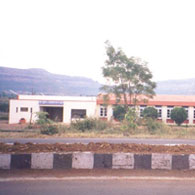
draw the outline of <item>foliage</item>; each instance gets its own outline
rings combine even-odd
[[[148,130],[149,133],[151,134],[155,134],[156,131],[161,128],[162,124],[161,126],[161,123],[156,120],[152,118],[148,117],[146,120],[146,126]]]
[[[53,123],[52,122],[52,120],[48,119],[48,113],[46,112],[38,112],[36,113],[37,119],[36,123],[40,125],[49,124]]]
[[[187,118],[187,114],[184,108],[182,107],[178,107],[174,108],[171,112],[171,119],[175,121],[178,126],[180,126]]]
[[[8,114],[9,113],[4,112],[0,112],[0,120],[8,120],[9,119]]]
[[[80,130],[83,132],[87,130],[102,130],[106,129],[108,125],[106,121],[104,121],[97,119],[89,118],[87,118],[83,120],[79,120],[73,121],[72,120],[71,127],[75,129]]]
[[[107,41],[106,44],[107,44],[106,51],[107,52],[108,60],[106,60],[105,65],[103,68],[103,73],[104,77],[111,83],[109,85],[105,85],[101,88],[108,93],[114,93],[118,102],[115,103],[117,103],[121,101],[125,103],[124,104],[127,111],[128,109],[128,104],[137,104],[138,100],[137,96],[141,94],[145,95],[150,97],[155,94],[154,89],[156,87],[156,83],[151,81],[152,77],[153,77],[151,72],[150,71],[147,66],[147,63],[142,61],[141,59],[133,57],[129,58],[126,55],[122,50],[123,49],[118,49],[118,51],[116,51],[112,45]]]
[[[0,112],[9,112],[9,106],[8,102],[0,102]]]
[[[126,111],[124,106],[118,105],[114,107],[113,112],[114,119],[116,119],[120,121],[122,121],[125,117]]]
[[[54,125],[50,124],[45,124],[41,126],[41,131],[40,129],[41,134],[52,135],[57,134],[59,130],[58,131],[58,126],[53,124]]]
[[[122,129],[122,130],[126,130],[127,132],[127,130],[131,131],[136,129],[138,124],[136,123],[138,122],[137,119],[138,121],[137,113],[134,107],[130,108],[128,108],[128,110],[126,114],[125,113],[125,118],[123,122]]]
[[[155,119],[159,116],[158,115],[157,109],[156,109],[153,107],[146,107],[143,111],[143,116],[146,118],[150,118]]]

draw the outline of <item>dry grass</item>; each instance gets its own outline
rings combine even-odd
[[[50,137],[57,138],[123,138],[127,137],[132,138],[153,138],[182,139],[195,139],[195,127],[189,127],[183,126],[179,127],[175,126],[168,126],[164,124],[163,124],[157,129],[156,129],[152,132],[148,131],[148,129],[144,126],[139,127],[135,130],[128,130],[124,131],[120,129],[120,125],[119,124],[115,124],[104,130],[90,130],[83,132],[78,130],[72,129],[67,126],[63,125],[60,125],[59,132],[58,134],[52,135],[42,135],[38,129],[33,130],[27,128],[27,124],[26,126],[17,124],[15,125],[8,125],[7,122],[3,121],[4,122],[0,122],[0,129],[15,130],[19,130],[23,129],[25,131],[23,132],[10,132],[12,131],[2,132],[0,130],[0,138],[52,138]]]

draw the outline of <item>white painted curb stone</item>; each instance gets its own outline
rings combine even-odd
[[[112,168],[115,169],[133,169],[134,167],[134,154],[130,153],[115,153],[113,154],[112,163]]]
[[[11,154],[0,154],[0,169],[10,169],[11,159]]]
[[[152,169],[164,169],[171,170],[172,168],[172,155],[170,154],[160,154],[156,153],[154,154],[153,152],[152,157]]]
[[[31,168],[34,169],[53,169],[53,153],[32,153],[31,162]]]
[[[90,152],[74,152],[73,155],[72,164],[72,168],[79,169],[93,169],[94,161],[94,154]]]

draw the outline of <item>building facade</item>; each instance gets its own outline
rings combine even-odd
[[[114,95],[109,95],[109,98],[105,102],[104,94],[100,94],[96,97],[86,97],[78,96],[80,97],[68,96],[52,96],[30,95],[19,95],[17,99],[10,100],[10,104],[9,121],[10,124],[17,123],[21,122],[23,120],[28,123],[30,122],[34,123],[37,119],[37,112],[42,112],[40,111],[48,112],[50,119],[56,121],[56,122],[69,123],[73,120],[80,119],[88,117],[99,118],[103,120],[113,120],[113,109],[116,104],[116,99]],[[137,110],[140,117],[142,117],[142,113],[144,109],[148,106],[152,106],[156,108],[158,112],[158,120],[168,124],[174,124],[170,117],[172,109],[175,107],[184,107],[187,113],[188,117],[184,123],[190,125],[195,125],[195,96],[166,95],[156,95],[151,99],[143,100],[140,96],[140,101],[138,101],[137,106]],[[120,104],[124,104],[124,102],[120,100]],[[131,105],[131,102],[128,104]]]
[[[167,124],[174,124],[174,122],[171,118],[171,112],[174,107],[182,107],[186,110],[187,114],[187,120],[183,123],[190,125],[195,125],[195,96],[191,96],[171,95],[156,95],[149,99],[149,98],[141,96],[138,97],[138,103],[136,104],[137,110],[139,116],[142,117],[142,113],[144,109],[148,106],[150,106],[156,108],[158,112],[158,120],[163,122]],[[105,102],[104,94],[99,94],[97,97],[97,110],[99,110],[99,117],[104,119],[107,120],[111,120],[113,117],[113,108],[116,104],[116,98],[114,94],[109,95],[108,100]],[[124,104],[124,101],[121,101],[117,104]],[[127,102],[131,107],[131,102]]]
[[[57,96],[51,96],[31,95],[18,95],[18,99],[16,99],[10,100],[10,105],[9,120],[9,124],[18,123],[22,120],[26,120],[24,121],[28,123],[30,122],[34,123],[37,119],[37,112],[48,112],[49,116],[50,119],[55,121],[57,122],[70,123],[72,119],[73,120],[78,118],[93,117],[95,116],[96,112],[96,97],[87,97]]]

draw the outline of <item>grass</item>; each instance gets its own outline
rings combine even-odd
[[[99,125],[98,127],[102,126],[105,128],[94,129],[94,126],[92,126],[92,129],[77,129],[73,127],[75,126],[69,126],[61,124],[55,124],[58,131],[58,133],[53,135],[47,135],[41,134],[39,129],[33,129],[33,127],[29,129],[28,128],[24,129],[24,132],[0,132],[0,138],[56,138],[128,138],[155,138],[178,139],[195,139],[195,127],[191,127],[181,126],[182,127],[174,126],[169,126],[162,123],[154,124],[153,124],[149,131],[148,126],[145,125],[139,126],[135,129],[128,129],[124,130],[121,126],[122,124],[117,123],[113,124],[114,123],[107,123],[106,125],[104,121],[103,125],[100,121],[94,121]]]

